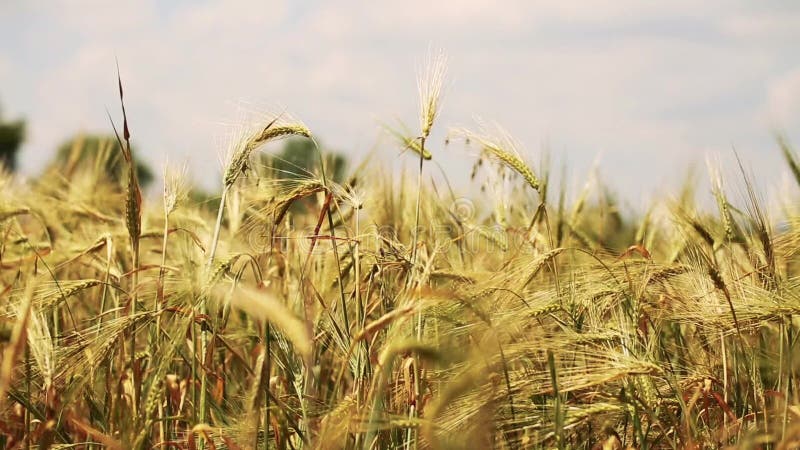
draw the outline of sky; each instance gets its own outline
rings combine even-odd
[[[115,59],[119,61],[134,144],[144,159],[158,169],[166,159],[187,162],[195,181],[209,188],[219,183],[219,157],[226,133],[241,107],[287,111],[299,118],[328,146],[358,159],[372,151],[390,163],[404,157],[381,133],[380,124],[402,121],[412,129],[418,127],[416,74],[430,46],[445,50],[449,63],[442,109],[430,146],[437,161],[457,180],[470,170],[472,154],[441,145],[450,126],[474,127],[477,118],[498,123],[521,143],[521,154],[536,168],[546,151],[555,165],[567,165],[570,179],[580,183],[595,162],[603,179],[634,203],[664,189],[677,187],[693,163],[703,171],[706,155],[717,156],[725,166],[734,165],[733,148],[761,181],[771,184],[788,176],[773,136],[779,130],[800,146],[800,2],[686,1],[655,2],[594,0],[575,2],[454,0],[450,1],[208,1],[5,0],[0,3],[0,105],[4,119],[25,118],[29,132],[21,154],[22,172],[34,176],[53,155],[58,144],[78,131],[110,132],[106,109],[118,117]]]

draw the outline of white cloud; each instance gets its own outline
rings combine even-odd
[[[779,128],[797,129],[800,124],[800,66],[778,77],[767,86],[767,96],[766,113],[769,121]]]
[[[797,28],[800,21],[800,11],[784,11],[780,12],[772,11],[762,11],[754,13],[732,14],[724,19],[721,23],[721,29],[741,39],[751,39],[767,40],[786,39],[795,40],[797,37]]]
[[[768,124],[758,118],[767,115],[787,120],[797,117],[799,76],[789,70],[800,65],[793,44],[780,36],[796,34],[800,21],[797,15],[720,2],[699,4],[684,1],[654,5],[631,1],[582,3],[466,0],[462,2],[401,1],[320,3],[312,8],[287,1],[182,3],[165,8],[153,0],[108,6],[107,2],[27,6],[25,12],[13,11],[0,19],[0,42],[9,42],[7,22],[26,19],[30,28],[20,46],[0,44],[0,86],[21,86],[3,101],[13,101],[30,118],[31,138],[26,148],[26,168],[32,171],[67,134],[78,128],[108,130],[104,106],[117,113],[113,59],[119,56],[134,136],[150,161],[158,163],[164,154],[190,155],[194,172],[217,171],[214,136],[220,133],[219,123],[233,116],[237,99],[258,99],[263,103],[283,106],[306,121],[318,135],[338,149],[364,151],[375,141],[376,119],[391,121],[395,114],[413,126],[416,107],[415,66],[430,43],[444,47],[451,56],[450,81],[443,109],[442,124],[468,124],[474,113],[500,121],[536,154],[544,140],[582,170],[600,149],[605,152],[603,171],[626,191],[652,185],[663,167],[681,167],[703,149],[726,149],[731,143],[768,145]]]

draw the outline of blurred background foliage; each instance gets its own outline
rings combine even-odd
[[[24,140],[25,134],[25,124],[24,120],[6,121],[3,116],[1,108],[0,110],[0,163],[8,170],[13,171],[16,169],[17,155],[19,149]]]

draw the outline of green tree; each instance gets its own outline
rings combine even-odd
[[[308,139],[289,139],[285,143],[280,153],[273,155],[263,153],[261,159],[262,164],[274,170],[276,177],[294,179],[307,177],[318,170],[320,161],[318,151],[313,142]],[[325,151],[325,163],[326,177],[331,180],[340,183],[344,180],[347,166],[347,158],[342,154],[335,152]]]
[[[80,134],[66,141],[58,148],[53,165],[58,170],[69,177],[80,167],[90,166],[97,170],[102,170],[110,180],[119,180],[124,178],[127,169],[125,160],[119,148],[117,139],[112,135],[88,135]],[[146,188],[154,180],[154,172],[140,160],[136,160],[139,183],[142,188]],[[134,155],[138,155],[135,146],[132,151]]]
[[[16,170],[17,157],[17,153],[25,137],[25,122],[20,120],[9,122],[3,122],[0,110],[0,165],[11,171]]]

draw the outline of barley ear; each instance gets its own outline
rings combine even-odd
[[[426,67],[419,72],[417,78],[417,84],[419,93],[420,111],[420,127],[422,139],[426,139],[429,135],[436,117],[440,110],[440,103],[444,79],[446,74],[447,58],[441,50],[437,51],[430,50],[426,62]]]
[[[244,172],[251,154],[257,149],[263,145],[271,141],[291,136],[301,136],[309,138],[312,136],[311,132],[305,125],[300,122],[296,122],[282,123],[282,115],[278,115],[264,126],[247,136],[243,140],[232,143],[236,147],[230,152],[230,157],[225,171],[224,182],[225,186],[229,187],[233,185],[240,174]]]
[[[463,136],[467,140],[479,143],[484,153],[494,158],[521,176],[529,186],[541,194],[541,183],[533,171],[522,159],[519,155],[514,142],[509,136],[500,130],[499,136],[495,137],[484,131],[480,133],[457,129],[453,131],[454,134]]]

